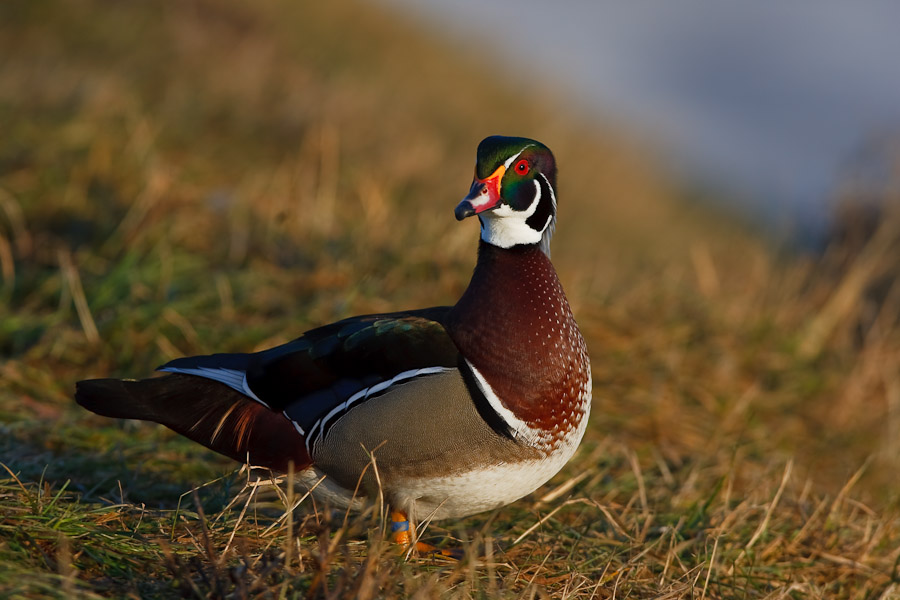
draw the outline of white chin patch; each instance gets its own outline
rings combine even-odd
[[[539,231],[532,228],[526,222],[535,212],[541,199],[541,190],[539,184],[535,181],[536,194],[534,199],[526,211],[515,211],[507,204],[503,204],[497,209],[479,214],[481,225],[481,239],[490,244],[503,248],[509,248],[516,245],[527,244],[535,244],[541,242],[543,232],[550,220]]]

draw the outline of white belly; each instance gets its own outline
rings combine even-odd
[[[404,508],[415,520],[457,518],[497,508],[515,501],[532,492],[556,474],[571,456],[556,455],[539,461],[527,461],[514,464],[501,464],[440,478],[406,480],[394,492],[395,501],[399,507]]]

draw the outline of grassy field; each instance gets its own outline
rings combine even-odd
[[[38,597],[683,598],[900,598],[900,287],[897,283],[900,218],[886,219],[860,242],[847,235],[820,259],[778,253],[757,232],[705,207],[708,194],[674,183],[637,143],[611,125],[580,122],[559,93],[503,76],[504,65],[488,56],[455,56],[409,23],[363,4],[266,1],[114,2],[99,0],[9,0],[0,8],[0,597]],[[165,360],[188,354],[261,349],[293,338],[307,328],[354,314],[454,303],[474,266],[477,226],[454,221],[451,210],[469,186],[476,142],[493,133],[533,136],[553,147],[561,167],[560,216],[553,257],[593,356],[594,402],[590,426],[578,454],[550,484],[510,507],[466,519],[430,524],[424,537],[471,549],[458,565],[404,560],[387,544],[381,505],[357,516],[334,513],[297,494],[287,479],[262,478],[153,424],[106,420],[80,410],[71,399],[75,380],[101,376],[144,377]]]

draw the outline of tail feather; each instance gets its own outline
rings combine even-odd
[[[288,419],[220,382],[191,375],[174,374],[161,377],[139,380],[100,379],[80,381],[76,385],[75,400],[83,407],[102,416],[151,421],[162,424],[186,437],[235,460],[284,472],[292,460],[297,470],[312,464],[303,439]]]

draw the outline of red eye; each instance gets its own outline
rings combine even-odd
[[[515,166],[515,170],[518,174],[522,175],[526,175],[529,171],[529,165],[526,159],[522,159],[517,162]]]

